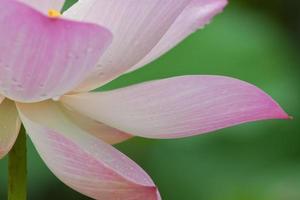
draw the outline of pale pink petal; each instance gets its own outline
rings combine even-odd
[[[269,119],[285,119],[289,117],[272,98],[254,86],[236,79],[218,76],[183,76],[140,84],[117,90],[107,92],[74,94],[75,95],[67,95],[62,98],[62,102],[73,109],[91,118],[102,122],[110,126],[131,134],[144,137],[155,138],[171,138],[184,137],[214,131],[223,128],[247,122]]]
[[[64,4],[65,0],[18,0],[18,1],[26,4],[36,9],[45,14],[47,14],[48,10],[53,9],[58,10],[56,11],[61,11]]]
[[[11,101],[7,99],[6,99],[1,103],[0,104],[0,159],[4,157],[10,150],[15,142],[19,132],[21,124],[18,115],[14,102]]]
[[[19,112],[23,123],[38,152],[47,165],[56,176],[66,184],[72,188],[92,198],[100,200],[116,199],[129,200],[160,200],[158,192],[154,184],[148,175],[137,165],[123,154],[110,145],[103,142],[95,137],[88,134],[74,125],[60,110],[58,105],[50,101],[33,104],[17,104]]]
[[[111,33],[106,29],[93,24],[82,23],[59,19],[52,19],[47,17],[27,6],[15,1],[7,0],[2,0],[0,3],[0,66],[0,93],[14,100],[24,102],[35,102],[62,95],[77,86],[95,66],[100,56],[111,40]]]
[[[107,143],[112,144],[116,144],[124,141],[132,137],[131,135],[125,133],[118,130],[114,128],[112,128],[102,123],[96,121],[77,112],[67,108],[61,106],[62,111],[66,114],[68,118],[74,122],[72,123],[74,123],[82,129]]]
[[[81,0],[64,13],[64,16],[68,18],[92,22],[102,25],[112,31],[114,38],[112,45],[108,49],[98,63],[98,69],[94,71],[91,75],[77,90],[88,90],[96,88],[110,81],[125,72],[137,63],[150,52],[152,48],[156,45],[171,26],[177,18],[191,1],[191,0],[119,0]]]
[[[129,72],[137,69],[147,64],[156,59],[168,51],[192,33],[201,28],[205,26],[215,15],[222,11],[224,7],[227,3],[227,0],[193,0],[182,13],[177,19],[168,31],[159,42],[151,51],[150,53],[137,64],[128,71]]]

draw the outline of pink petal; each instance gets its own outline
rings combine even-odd
[[[227,4],[227,0],[192,0],[182,13],[177,19],[168,31],[159,42],[151,51],[149,54],[133,67],[129,71],[129,72],[137,69],[144,66],[152,61],[156,59],[168,51],[192,33],[199,29],[203,27],[217,14],[222,11],[226,4]]]
[[[183,76],[140,84],[129,87],[108,92],[96,93],[87,93],[67,95],[62,98],[63,103],[77,111],[91,118],[128,133],[139,136],[153,138],[171,138],[184,137],[214,131],[223,128],[247,122],[276,118],[281,119],[285,119],[289,117],[272,98],[254,86],[236,79],[218,76]]]
[[[98,64],[98,69],[92,73],[90,77],[77,90],[88,90],[96,88],[110,81],[123,73],[139,62],[144,57],[150,52],[152,48],[156,45],[189,3],[192,1],[190,0],[148,0],[144,1],[138,0],[93,0],[85,1],[81,0],[63,14],[65,16],[74,19],[93,22],[104,26],[111,30],[114,36],[114,39],[112,44],[102,57]]]
[[[77,112],[61,106],[62,110],[71,121],[82,129],[107,143],[111,144],[115,144],[120,143],[132,137],[131,135],[125,133],[118,130],[114,128],[112,128],[104,124],[82,115],[81,114]]]
[[[113,200],[117,199],[128,200],[160,200],[158,192],[154,184],[148,175],[137,165],[116,149],[76,127],[60,110],[57,104],[50,101],[33,104],[18,104],[19,113],[28,133],[39,153],[52,172],[61,180],[70,187],[92,198],[100,200]]]
[[[100,56],[111,40],[111,33],[106,29],[96,25],[69,21],[60,19],[52,19],[45,16],[29,7],[15,1],[7,0],[0,1],[0,68],[0,93],[14,100],[24,102],[35,102],[62,95],[77,86],[95,66]]]
[[[0,159],[4,157],[10,150],[15,142],[19,132],[21,124],[18,115],[15,105],[12,101],[6,99],[1,103],[0,104]]]
[[[62,8],[64,4],[65,0],[19,0],[17,1],[22,2],[36,9],[45,14],[51,9],[54,9],[58,11],[62,10]]]

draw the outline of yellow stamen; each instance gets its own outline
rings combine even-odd
[[[54,9],[49,9],[48,12],[48,16],[51,18],[57,18],[61,16],[61,13],[58,11]]]

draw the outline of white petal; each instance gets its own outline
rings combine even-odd
[[[192,1],[190,0],[106,0],[81,0],[64,13],[64,16],[74,19],[97,23],[97,24],[102,25],[112,31],[114,38],[112,45],[108,49],[100,60],[98,65],[98,69],[80,86],[78,90],[87,90],[94,89],[110,81],[128,70],[137,63],[150,52],[152,48],[156,45],[189,3]]]
[[[89,133],[106,142],[107,143],[112,144],[116,144],[124,141],[132,137],[132,136],[116,129],[108,126],[102,123],[96,121],[77,112],[61,106],[62,110],[69,118],[71,120],[78,126],[82,129]]]
[[[192,33],[206,25],[215,15],[222,11],[227,2],[226,0],[193,0],[185,9],[182,13],[177,19],[168,31],[159,42],[151,51],[148,55],[127,72],[130,72],[144,66],[152,61],[156,59],[168,51]]]
[[[66,105],[91,118],[123,131],[131,133],[133,135],[150,138],[172,138],[185,137],[214,131],[220,129],[252,121],[271,119],[288,119],[289,117],[277,103],[268,95],[255,86],[239,80],[227,77],[217,76],[182,76],[139,84],[111,91],[103,92],[95,92],[67,95],[61,99]]]

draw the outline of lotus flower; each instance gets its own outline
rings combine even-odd
[[[210,21],[212,17],[221,11],[226,4],[225,0],[81,0],[60,16],[60,12],[64,0],[0,0],[0,6],[0,121],[0,157],[6,155],[15,141],[22,122],[41,157],[53,173],[64,183],[81,193],[95,199],[104,200],[159,200],[160,196],[157,188],[149,176],[136,164],[112,146],[134,136],[149,138],[179,138],[211,132],[223,128],[247,122],[270,119],[285,119],[289,117],[272,98],[253,85],[229,77],[197,75],[176,77],[148,82],[106,92],[89,92],[123,74],[139,68],[159,57],[197,29],[202,27]]]

